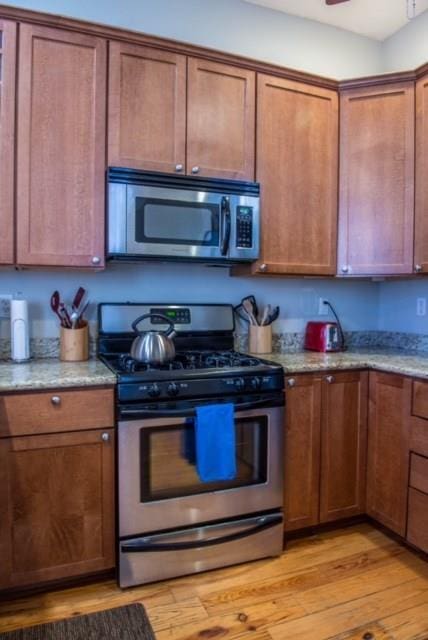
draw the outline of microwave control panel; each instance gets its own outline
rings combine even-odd
[[[248,206],[237,206],[236,223],[236,246],[239,248],[251,248],[253,245],[253,208]]]

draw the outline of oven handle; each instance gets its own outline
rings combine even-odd
[[[136,415],[142,419],[151,418],[175,417],[179,418],[194,417],[196,416],[196,410],[192,409],[182,410],[174,409],[176,410],[147,410],[135,408],[136,409],[120,409],[120,416],[123,417]],[[267,408],[269,405],[269,400],[264,399],[256,401],[238,404],[234,405],[235,412],[253,409],[263,407]]]
[[[159,543],[143,542],[139,544],[131,544],[121,543],[121,552],[126,553],[149,552],[168,551],[187,550],[217,545],[235,541],[254,535],[274,527],[282,522],[282,515],[278,516],[267,521],[239,532],[221,537],[212,538],[204,540],[199,540],[188,542],[164,543]]]

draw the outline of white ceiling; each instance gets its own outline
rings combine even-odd
[[[402,28],[408,22],[407,13],[407,0],[350,0],[342,4],[326,6],[325,0],[244,0],[248,2],[267,7],[287,13],[314,20],[351,31],[379,40],[383,40]],[[416,0],[416,16],[428,9],[428,0]],[[413,2],[409,0],[410,10]]]

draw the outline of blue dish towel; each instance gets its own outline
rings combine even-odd
[[[196,465],[198,474],[202,482],[211,482],[236,479],[236,445],[234,415],[234,404],[227,404],[207,405],[196,408],[195,432],[196,446]]]

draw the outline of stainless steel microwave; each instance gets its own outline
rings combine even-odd
[[[108,172],[108,258],[127,261],[153,259],[195,261],[210,263],[223,263],[250,262],[259,258],[260,236],[259,184],[253,183],[177,176],[118,168],[110,168]]]

